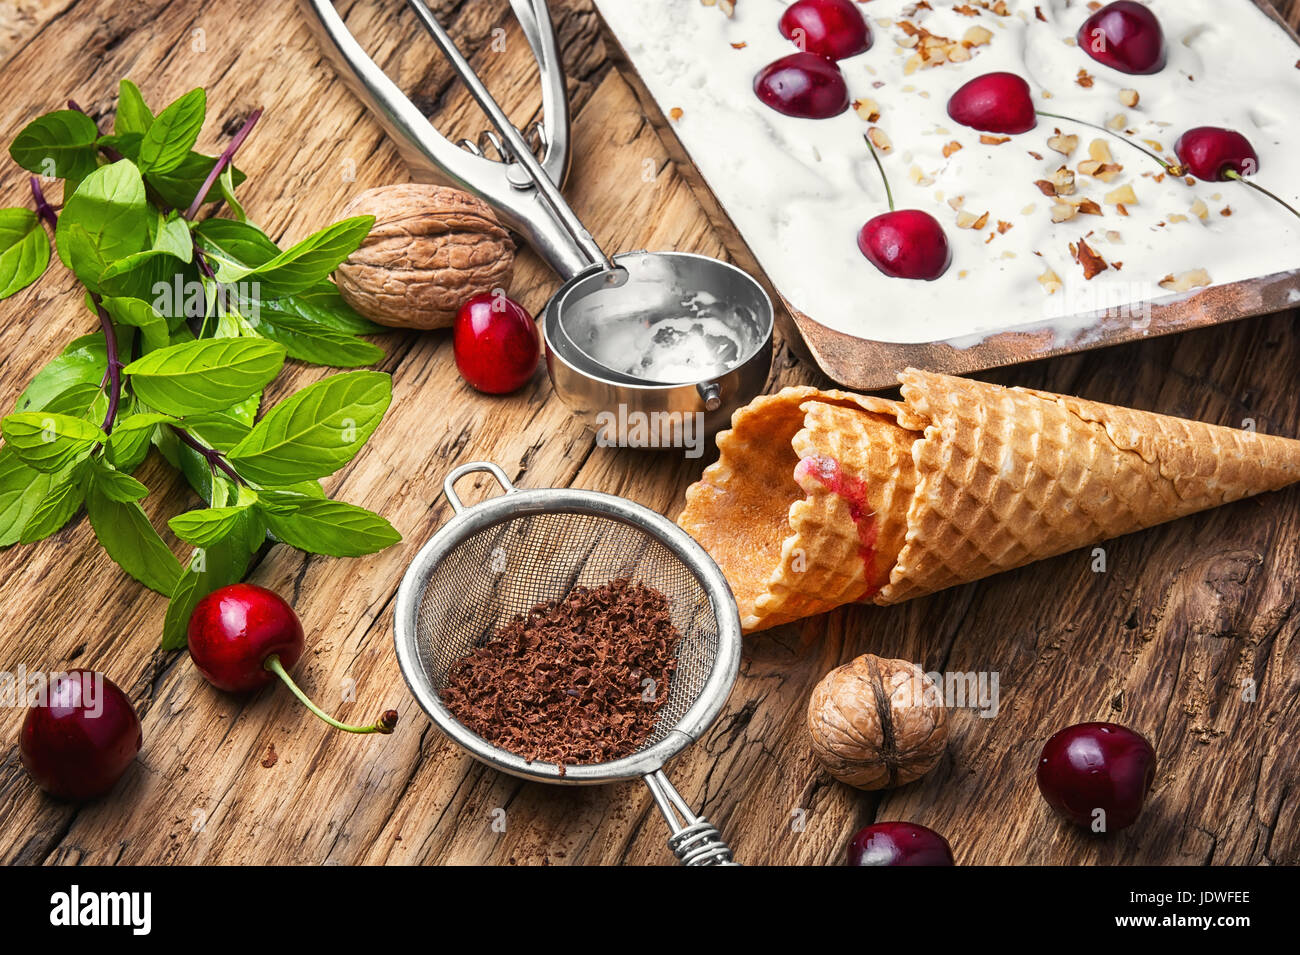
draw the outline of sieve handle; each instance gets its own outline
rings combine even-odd
[[[494,463],[484,461],[467,463],[457,467],[450,472],[444,480],[443,491],[445,497],[451,505],[454,512],[458,514],[465,510],[465,506],[454,490],[454,485],[462,478],[470,473],[483,472],[490,473],[501,487],[505,493],[514,493],[516,489],[503,470]]]
[[[717,829],[702,816],[696,816],[662,771],[658,770],[643,777],[661,813],[667,822],[672,833],[667,844],[680,863],[689,866],[729,866],[740,865],[733,860],[731,850]]]

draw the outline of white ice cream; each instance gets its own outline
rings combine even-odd
[[[1135,139],[1155,140],[1170,159],[1179,133],[1198,125],[1226,126],[1244,133],[1260,155],[1258,181],[1294,204],[1300,200],[1300,47],[1249,0],[1149,0],[1165,29],[1169,64],[1154,76],[1129,76],[1095,62],[1073,40],[1089,10],[1084,0],[1007,0],[1010,16],[959,14],[950,0],[930,0],[934,9],[907,14],[905,18],[934,34],[958,40],[975,24],[994,34],[969,60],[903,72],[909,56],[898,21],[915,6],[913,0],[872,0],[861,5],[875,36],[873,49],[840,63],[852,99],[874,99],[882,115],[870,125],[852,109],[827,121],[785,117],[760,103],[751,89],[761,67],[795,50],[777,29],[785,0],[738,0],[733,18],[699,0],[595,0],[665,114],[680,110],[673,129],[774,284],[794,307],[834,330],[894,343],[953,340],[970,345],[1001,329],[1045,323],[1065,339],[1087,330],[1069,317],[1171,295],[1157,284],[1166,277],[1204,268],[1216,285],[1300,268],[1300,220],[1238,182],[1188,184],[1169,176],[1157,184],[1155,163],[1127,145],[1087,127],[1041,118],[1038,128],[1001,145],[981,145],[980,134],[948,119],[948,96],[971,77],[1002,69],[1027,78],[1039,108],[1102,124],[1123,112]],[[927,210],[943,224],[953,247],[953,266],[931,283],[887,278],[856,249],[856,233],[867,219],[887,209],[883,185],[861,137],[871,125],[879,125],[894,145],[883,159],[898,207]],[[1106,139],[1123,172],[1110,184],[1079,174],[1074,199],[1088,197],[1103,205],[1104,214],[1053,224],[1050,200],[1034,185],[1065,163],[1075,168],[1095,138]],[[1123,263],[1086,281],[1068,246],[1083,236],[1106,261]],[[1079,150],[1067,159],[1046,145],[1056,126],[1079,136]],[[949,200],[959,196],[973,215],[990,214],[983,230],[961,229]],[[1139,199],[1124,218],[1104,196],[1128,182]],[[1038,278],[1050,267],[1064,284],[1050,296]],[[1136,109],[1120,105],[1122,88],[1140,93]],[[1205,221],[1190,212],[1199,197],[1209,212]],[[1081,68],[1094,79],[1090,89],[1076,83]],[[945,158],[942,148],[955,139],[963,147]],[[913,166],[931,183],[913,182]]]

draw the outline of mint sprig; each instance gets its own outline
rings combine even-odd
[[[154,114],[133,82],[122,80],[112,132],[104,135],[75,103],[33,120],[15,139],[9,154],[31,175],[32,208],[0,209],[0,300],[39,280],[55,254],[85,287],[85,303],[99,328],[72,341],[34,376],[0,424],[0,547],[42,540],[66,526],[83,508],[101,545],[128,575],[170,598],[162,640],[166,649],[183,647],[187,620],[199,598],[243,577],[268,540],[320,554],[353,557],[378,551],[401,539],[386,519],[363,508],[325,498],[318,481],[347,465],[374,432],[391,400],[391,379],[377,372],[358,371],[327,377],[281,400],[258,419],[262,393],[289,359],[343,368],[372,364],[384,353],[361,336],[380,330],[346,306],[329,276],[370,232],[371,216],[336,222],[284,250],[248,219],[234,192],[244,178],[233,159],[262,114],[253,112],[218,157],[195,151],[205,118],[206,94],[196,88]],[[172,534],[193,548],[187,562],[178,561],[145,512],[149,489],[131,475],[153,447],[182,473],[201,498],[201,506],[167,519]],[[48,185],[63,179],[62,207],[47,199]],[[205,208],[228,209],[233,218],[197,218]]]

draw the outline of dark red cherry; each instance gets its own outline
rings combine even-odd
[[[54,797],[78,801],[96,798],[108,792],[124,773],[142,746],[141,724],[126,694],[104,675],[86,670],[74,670],[53,676],[45,688],[45,702],[29,708],[21,728],[19,746],[21,762],[38,786]]]
[[[791,40],[803,51],[835,60],[847,58],[867,51],[873,44],[872,33],[857,4],[850,0],[799,0],[787,8],[779,23],[781,34]]]
[[[518,390],[530,381],[539,363],[541,343],[533,316],[518,303],[502,294],[486,293],[469,298],[459,309],[455,318],[453,334],[453,355],[462,377],[475,389],[488,394],[507,394]]]
[[[951,847],[944,837],[926,827],[906,822],[885,822],[867,826],[855,834],[848,847],[848,864],[853,866],[955,866]]]
[[[1118,831],[1132,825],[1138,817],[1155,776],[1156,753],[1146,739],[1128,728],[1114,723],[1092,722],[1070,726],[1053,735],[1044,746],[1037,768],[1037,783],[1044,797],[1055,810],[1070,821],[1098,832]]]
[[[1240,133],[1226,128],[1203,126],[1188,130],[1181,135],[1175,145],[1175,152],[1180,162],[1191,175],[1203,181],[1219,181],[1228,179],[1227,172],[1232,171],[1241,176],[1252,175],[1258,171],[1259,163],[1258,156],[1249,141]]]
[[[786,115],[804,118],[822,119],[837,115],[847,109],[850,101],[846,83],[836,64],[814,53],[798,52],[777,60],[762,69],[754,79],[754,90],[759,99],[768,106]]]
[[[947,108],[948,114],[954,121],[976,130],[1002,134],[1019,134],[1035,128],[1037,120],[1028,83],[1018,75],[1007,72],[993,72],[972,79],[955,91],[950,98]]]
[[[858,236],[858,245],[862,253],[882,272],[891,277],[925,280],[929,281],[939,278],[949,267],[952,257],[951,249],[942,226],[934,217],[924,211],[907,209],[887,212],[873,217],[861,229]]]
[[[1076,39],[1079,46],[1097,62],[1128,74],[1151,74],[1160,71],[1166,63],[1166,46],[1163,31],[1155,14],[1146,6],[1133,0],[1117,0],[1098,10],[1086,19],[1078,31]]]

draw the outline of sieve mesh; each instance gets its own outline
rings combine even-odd
[[[455,543],[431,569],[417,604],[415,641],[417,658],[439,698],[453,666],[469,652],[489,641],[497,629],[538,604],[563,597],[577,586],[597,587],[621,576],[655,589],[668,597],[673,622],[683,637],[677,649],[678,664],[653,731],[641,747],[641,752],[663,739],[684,716],[704,690],[719,653],[719,627],[708,594],[691,569],[648,530],[612,517],[558,509],[542,513],[508,515]]]

